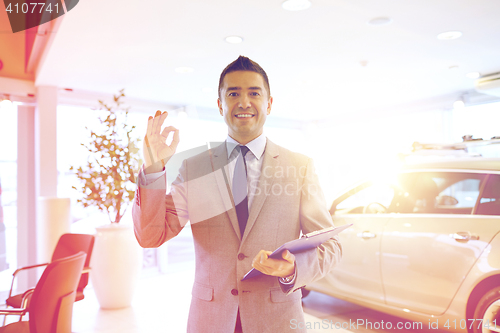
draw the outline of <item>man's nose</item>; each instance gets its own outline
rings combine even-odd
[[[245,109],[250,108],[251,106],[250,100],[248,96],[246,94],[242,94],[239,99],[239,107]]]

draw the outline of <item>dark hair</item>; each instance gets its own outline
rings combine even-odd
[[[237,59],[228,65],[222,72],[220,76],[219,83],[218,91],[219,99],[221,96],[221,91],[223,83],[224,77],[229,73],[236,71],[252,71],[262,75],[264,81],[264,85],[270,98],[270,90],[269,81],[266,73],[262,67],[257,63],[246,57],[240,55]]]

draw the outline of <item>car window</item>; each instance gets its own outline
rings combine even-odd
[[[475,205],[479,195],[481,179],[475,179],[467,178],[459,181],[450,185],[440,192],[437,198],[437,206],[453,206],[457,208],[468,208],[472,209]]]
[[[484,215],[500,215],[500,175],[489,175],[487,182],[483,191],[475,214]]]
[[[450,172],[420,172],[416,174],[415,182],[411,186],[406,188],[406,192],[400,195],[395,199],[397,208],[395,212],[404,213],[450,214],[471,214],[480,192],[481,181],[485,178],[485,174],[481,174]]]
[[[353,190],[348,197],[336,205],[336,209],[335,214],[351,214],[372,213],[384,213],[387,209],[392,201],[394,196],[394,188],[388,184],[382,184],[379,183],[375,184],[366,184]]]

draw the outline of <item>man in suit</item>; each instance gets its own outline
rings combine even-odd
[[[133,211],[136,238],[142,247],[157,247],[173,237],[190,221],[195,245],[196,268],[187,332],[247,333],[278,332],[305,332],[303,312],[301,305],[301,287],[326,275],[341,258],[341,247],[336,237],[314,249],[293,255],[286,250],[280,259],[269,259],[269,252],[303,234],[333,226],[310,158],[278,146],[264,136],[263,127],[273,102],[266,73],[258,64],[247,58],[241,56],[222,71],[219,83],[218,108],[228,127],[227,141],[217,147],[185,160],[179,170],[179,174],[166,195],[164,165],[175,152],[179,140],[178,131],[172,127],[161,128],[168,114],[159,112],[149,119],[144,144],[145,165],[140,173]],[[264,274],[242,281],[243,277],[253,267]],[[171,144],[167,145],[166,140],[170,133],[174,135]]]

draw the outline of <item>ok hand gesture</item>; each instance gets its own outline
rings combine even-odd
[[[150,116],[148,120],[147,132],[143,142],[143,152],[145,164],[145,173],[159,172],[163,170],[164,166],[167,162],[175,153],[179,140],[179,135],[178,130],[172,126],[168,126],[161,131],[161,128],[168,115],[168,112],[163,112],[157,111],[154,117]],[[173,133],[173,138],[170,146],[165,142],[172,131]]]

